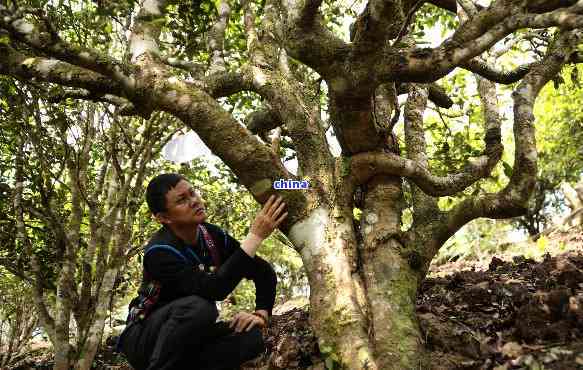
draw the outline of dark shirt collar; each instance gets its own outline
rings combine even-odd
[[[167,244],[178,248],[183,249],[187,247],[187,243],[178,237],[170,228],[165,225],[163,225],[158,231],[154,237],[151,242],[152,244],[157,243],[155,244],[162,243]]]

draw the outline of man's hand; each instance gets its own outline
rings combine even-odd
[[[272,233],[274,229],[278,227],[288,214],[288,212],[282,213],[285,207],[285,204],[282,197],[278,196],[277,198],[272,194],[260,212],[256,216],[249,232],[263,239],[267,238]]]
[[[239,333],[243,331],[243,330],[248,331],[255,326],[257,326],[261,328],[266,326],[266,321],[262,318],[258,316],[245,312],[238,312],[233,318],[230,323],[229,327],[234,329],[235,332]]]

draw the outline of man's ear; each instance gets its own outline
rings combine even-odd
[[[167,224],[171,223],[171,222],[167,217],[165,213],[166,212],[160,212],[153,215],[153,216],[159,223],[164,225]]]

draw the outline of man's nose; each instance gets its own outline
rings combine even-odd
[[[192,207],[194,207],[201,203],[201,200],[199,196],[197,195],[192,195],[194,196],[190,196],[189,200],[191,208]]]

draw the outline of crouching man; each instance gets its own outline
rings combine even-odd
[[[152,179],[147,188],[146,198],[149,209],[162,226],[153,236],[146,247],[143,260],[143,275],[138,297],[134,298],[131,303],[126,327],[119,340],[118,347],[126,356],[131,365],[138,370],[145,369],[152,370],[187,369],[214,370],[235,368],[263,352],[264,344],[260,328],[267,325],[275,301],[276,276],[270,264],[255,254],[261,243],[288,216],[284,211],[285,204],[280,197],[271,196],[255,219],[245,240],[240,243],[218,227],[205,222],[207,216],[201,196],[183,176],[176,174],[163,174]],[[239,312],[230,323],[217,321],[218,314],[215,302],[225,299],[244,277],[253,280],[256,287],[256,309],[253,313]]]

